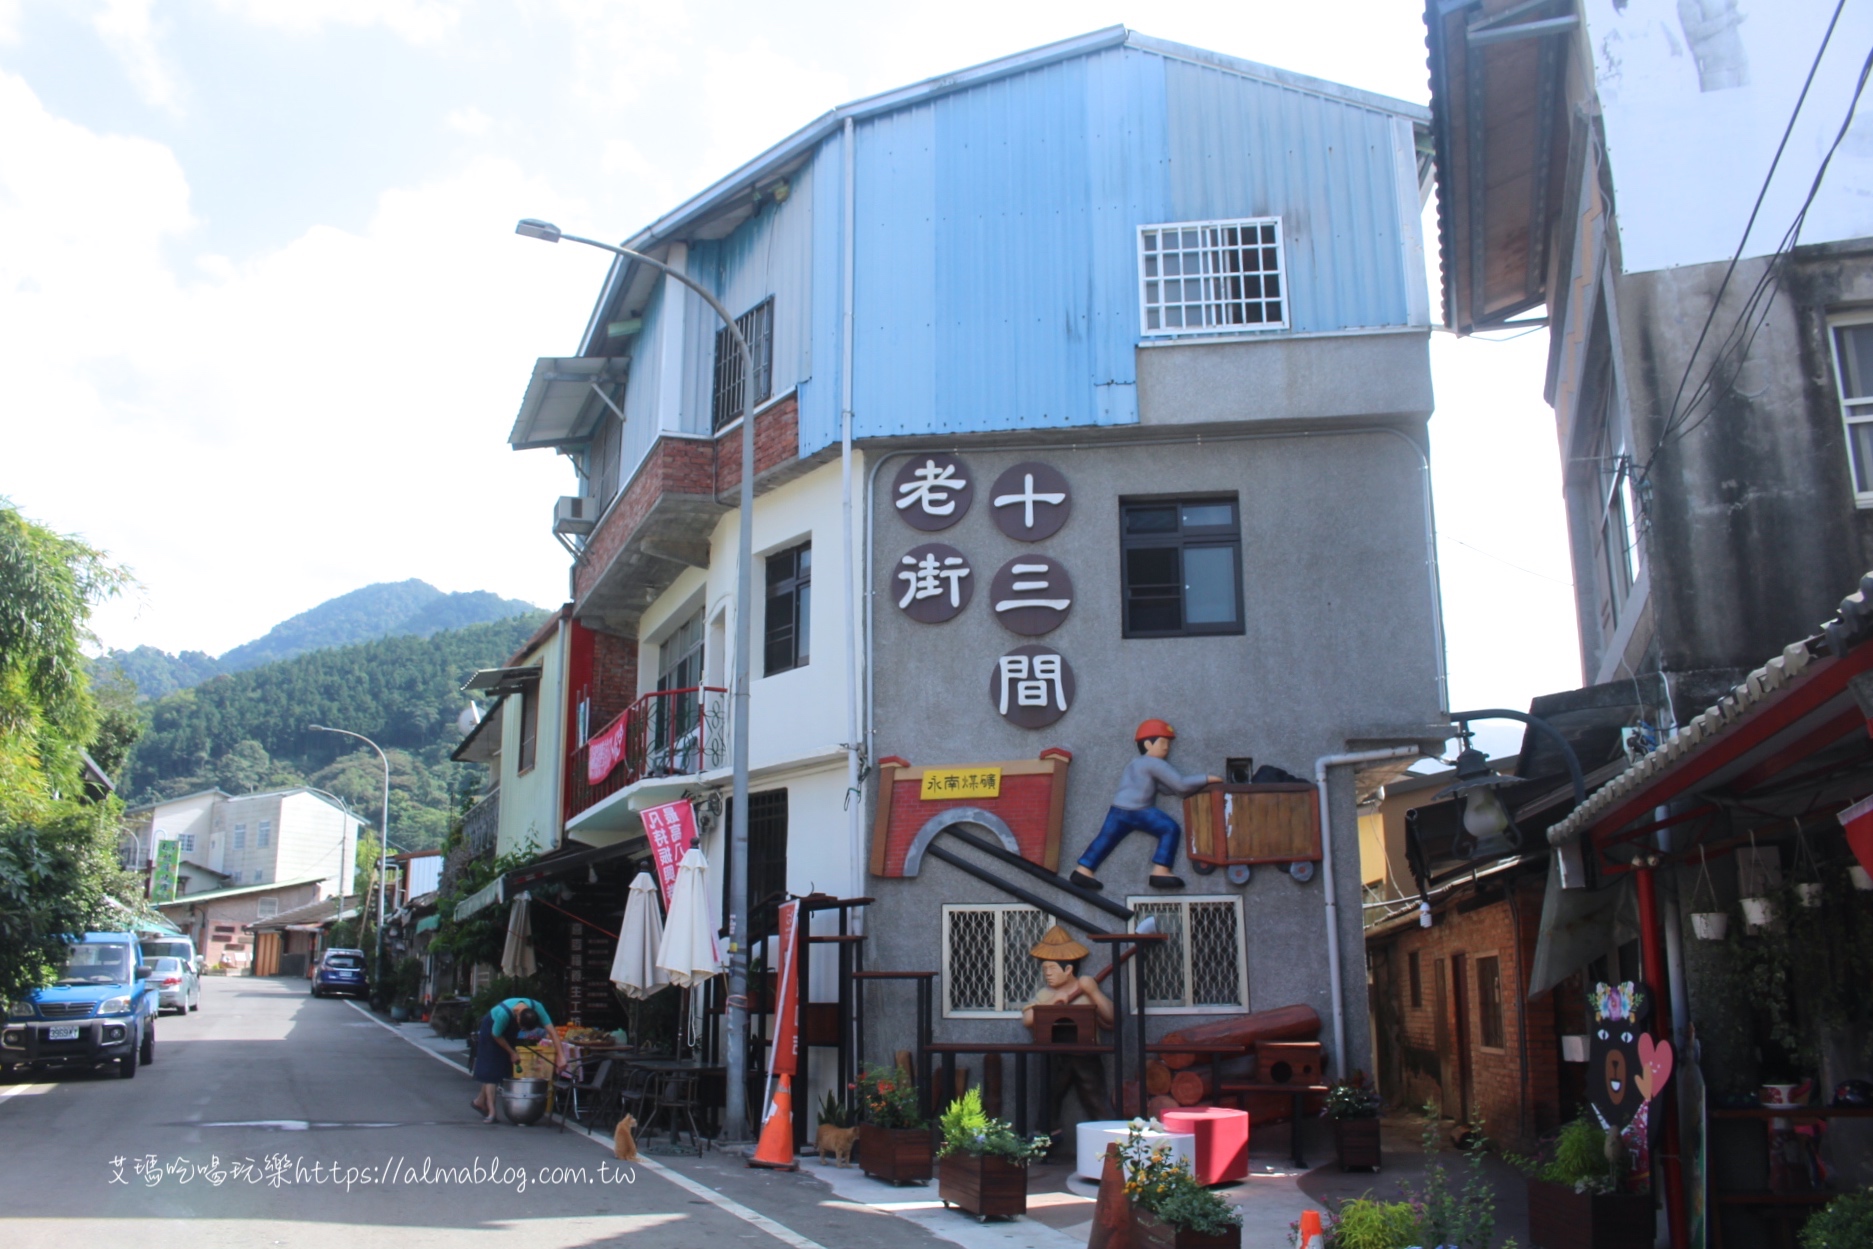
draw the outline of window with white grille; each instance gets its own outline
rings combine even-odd
[[[232,849],[245,849],[246,842],[247,828],[244,823],[235,823],[233,831]]]
[[[192,853],[195,849],[195,833],[183,833],[178,835],[179,850],[184,853]]]
[[[1836,380],[1847,442],[1851,480],[1857,507],[1873,508],[1873,321],[1862,314],[1853,319],[1836,321],[1832,326]]]
[[[256,904],[256,919],[269,919],[275,917],[279,911],[279,899],[269,897],[257,899]]]
[[[1054,922],[1037,908],[1014,904],[1002,905],[955,905],[943,907],[943,1012],[946,1017],[1017,1017],[1041,986],[1039,962],[1028,953]]]
[[[1167,942],[1142,944],[1133,985],[1151,1011],[1208,1011],[1246,1009],[1248,999],[1240,898],[1225,896],[1176,898],[1144,897],[1126,900],[1135,914],[1133,928],[1148,915],[1156,918],[1157,930],[1170,936]]]
[[[1286,328],[1288,300],[1279,217],[1147,225],[1139,228],[1142,329],[1146,336],[1237,333]]]

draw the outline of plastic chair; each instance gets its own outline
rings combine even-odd
[[[577,1079],[570,1068],[562,1076],[557,1086],[568,1098],[572,1116],[584,1123],[587,1119],[581,1110],[581,1094],[596,1100],[595,1120],[609,1110],[615,1109],[617,1102],[616,1090],[609,1086],[609,1076],[613,1060],[605,1059],[599,1063],[591,1080],[583,1081]],[[564,1130],[566,1115],[562,1110],[560,1130]]]
[[[689,1135],[699,1157],[704,1153],[704,1142],[697,1124],[696,1112],[701,1109],[698,1077],[693,1073],[660,1073],[655,1080],[655,1104],[642,1132],[646,1137],[650,1134],[658,1118],[667,1114],[669,1118],[670,1138],[673,1148],[678,1144],[679,1122],[687,1122]]]

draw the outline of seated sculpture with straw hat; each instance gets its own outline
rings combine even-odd
[[[1025,1027],[1034,1028],[1037,1008],[1064,1006],[1090,1006],[1099,1027],[1110,1028],[1114,1025],[1114,1008],[1094,977],[1079,974],[1079,965],[1091,952],[1056,923],[1029,952],[1041,962],[1042,984],[1022,1016]],[[1075,1089],[1086,1116],[1096,1119],[1111,1118],[1104,1071],[1098,1055],[1070,1054],[1053,1057],[1051,1091],[1054,1122],[1060,1122],[1060,1111],[1067,1089]]]

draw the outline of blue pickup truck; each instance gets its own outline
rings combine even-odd
[[[134,934],[99,932],[72,939],[57,982],[8,1005],[4,1021],[0,1021],[0,1077],[19,1067],[87,1066],[115,1063],[119,1077],[133,1078],[139,1066],[153,1062],[158,995],[148,982],[149,971]]]

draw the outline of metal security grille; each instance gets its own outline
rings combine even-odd
[[[47,1019],[67,1019],[92,1016],[96,1004],[89,1002],[47,1002],[39,1004],[40,1013]]]
[[[1139,228],[1143,333],[1150,335],[1241,332],[1287,327],[1280,218],[1253,219],[1152,225]]]
[[[1163,1009],[1243,1009],[1247,1001],[1240,905],[1236,898],[1192,898],[1171,900],[1131,899],[1127,901],[1139,919],[1155,915],[1158,929],[1171,939],[1145,947],[1139,957],[1138,982],[1148,1007]]]
[[[712,428],[718,430],[741,415],[743,406],[744,367],[741,355],[725,327],[716,333],[714,377],[712,396]],[[773,321],[774,302],[771,297],[736,319],[736,325],[748,342],[755,372],[751,408],[764,402],[772,396]]]
[[[1049,922],[1041,911],[1020,905],[988,905],[980,906],[947,906],[943,908],[944,1014],[1004,1017],[1017,1014],[1032,998],[1040,983],[1038,963],[1027,952],[1039,941]]]

